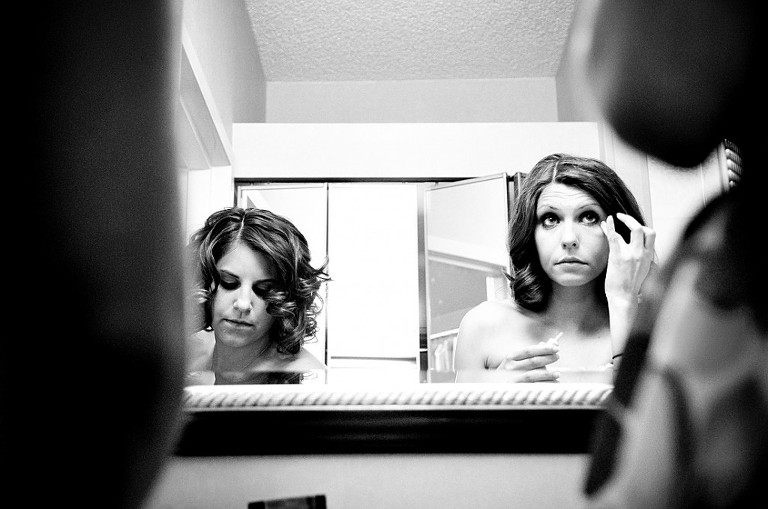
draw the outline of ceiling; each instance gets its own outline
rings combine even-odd
[[[577,0],[245,0],[266,80],[273,82],[300,81],[362,81],[531,78],[556,76],[567,38],[569,26]]]

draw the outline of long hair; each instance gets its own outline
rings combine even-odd
[[[279,352],[286,354],[297,354],[305,342],[315,337],[317,325],[316,315],[321,311],[323,303],[319,290],[322,284],[330,279],[325,271],[327,262],[317,269],[310,265],[310,251],[305,237],[290,220],[265,209],[232,207],[215,212],[208,217],[204,225],[190,237],[189,246],[194,278],[193,304],[195,311],[195,330],[212,328],[212,303],[221,280],[216,264],[238,242],[242,242],[252,249],[265,255],[271,262],[276,270],[277,284],[266,292],[267,313],[276,318],[270,334]]]
[[[538,200],[544,187],[551,183],[560,183],[577,188],[593,197],[609,216],[621,212],[633,217],[642,224],[646,224],[641,210],[634,196],[616,172],[604,163],[596,159],[558,153],[549,155],[538,161],[523,180],[519,194],[515,201],[508,229],[507,245],[511,264],[511,273],[507,275],[515,301],[524,308],[538,313],[547,308],[551,294],[551,282],[541,266],[535,241]],[[629,243],[630,231],[621,221],[615,221],[616,231]],[[604,292],[598,292],[599,301],[607,304]],[[605,278],[605,270],[600,279]]]

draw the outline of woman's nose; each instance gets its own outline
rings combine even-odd
[[[578,241],[576,233],[573,227],[567,223],[565,223],[562,229],[561,244],[563,249],[570,249],[578,247]]]
[[[243,294],[239,294],[236,298],[234,302],[234,306],[237,311],[244,312],[248,312],[253,308],[252,302],[249,296]]]

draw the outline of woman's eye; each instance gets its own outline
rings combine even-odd
[[[590,211],[586,212],[582,215],[582,222],[586,223],[587,224],[596,224],[600,222],[601,220],[600,216],[597,213]]]
[[[260,282],[252,286],[253,291],[258,297],[262,298],[266,297],[269,292],[274,288],[274,283],[270,281],[266,282]]]
[[[559,221],[557,217],[553,214],[544,214],[540,219],[540,223],[545,227],[550,228],[557,225]]]
[[[221,287],[226,290],[233,290],[239,287],[239,282],[235,280],[230,280],[222,279],[220,283]]]

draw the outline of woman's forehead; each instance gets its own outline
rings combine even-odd
[[[582,189],[572,186],[560,183],[550,183],[543,188],[538,200],[537,208],[542,208],[549,207],[560,208],[566,206],[576,208],[587,206],[600,206],[594,197]]]
[[[264,253],[253,248],[244,242],[240,241],[236,241],[221,258],[217,264],[218,270],[225,270],[233,273],[253,276],[256,279],[265,279],[274,278],[276,272],[273,261]]]

